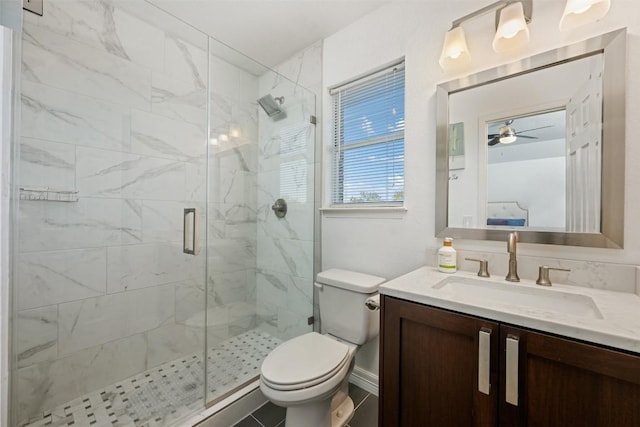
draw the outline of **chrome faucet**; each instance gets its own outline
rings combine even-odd
[[[511,232],[509,235],[507,245],[507,251],[509,254],[509,266],[508,273],[505,280],[513,282],[519,282],[520,279],[517,273],[517,257],[516,259],[517,248],[518,236],[517,232]]]

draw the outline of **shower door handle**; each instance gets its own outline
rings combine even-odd
[[[197,212],[196,208],[185,208],[183,215],[183,252],[192,255],[198,255],[199,251],[198,238],[197,240],[198,229]]]

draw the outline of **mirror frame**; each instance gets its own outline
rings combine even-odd
[[[460,239],[506,241],[510,232],[518,230],[519,242],[605,248],[623,248],[624,238],[625,133],[626,32],[625,28],[586,40],[468,76],[437,85],[436,168],[436,180],[435,229],[436,237],[451,237]],[[527,231],[529,230],[448,227],[449,159],[448,139],[449,125],[449,96],[454,93],[551,67],[599,53],[603,53],[603,103],[601,209],[601,233]]]

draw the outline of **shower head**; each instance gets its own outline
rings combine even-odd
[[[284,102],[284,97],[280,97],[274,98],[270,93],[258,99],[258,103],[266,113],[268,117],[275,121],[280,120],[286,117],[286,114],[281,107]]]

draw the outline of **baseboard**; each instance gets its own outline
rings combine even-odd
[[[349,381],[355,385],[376,396],[378,396],[378,375],[372,373],[357,366],[355,366],[353,371],[350,377]]]

